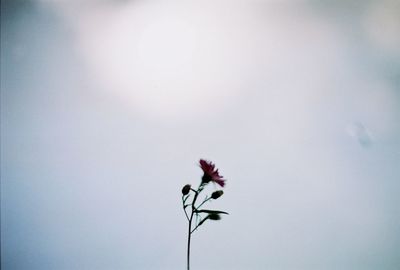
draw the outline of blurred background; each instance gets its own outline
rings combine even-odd
[[[209,206],[230,212],[222,221],[206,224],[194,234],[192,245],[192,269],[205,270],[229,269],[364,270],[398,270],[400,266],[400,6],[399,0],[279,1],[151,1],[1,0],[1,269],[79,270],[88,269],[185,269],[186,231],[187,222],[181,207],[181,189],[184,184],[198,185],[202,173],[197,164],[200,157],[212,160],[228,180],[224,196]]]

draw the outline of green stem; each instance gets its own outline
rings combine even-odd
[[[206,202],[212,199],[211,197],[207,198],[196,208],[198,209]]]
[[[187,270],[190,270],[190,252],[191,236],[191,232],[192,234],[191,230],[193,214],[195,212],[192,212],[189,222],[188,236],[187,253]]]
[[[195,193],[195,195],[191,204],[192,208],[191,214],[189,220],[188,236],[187,251],[187,270],[190,270],[190,248],[191,242],[192,226],[192,222],[195,211],[196,210],[195,205],[197,198],[202,189],[200,188],[203,186],[199,185],[201,186],[197,189],[199,190],[190,189]]]

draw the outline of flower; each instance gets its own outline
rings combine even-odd
[[[202,183],[209,183],[210,181],[214,182],[218,184],[222,187],[224,187],[225,183],[226,180],[221,176],[219,174],[218,169],[215,169],[215,164],[212,163],[212,162],[201,159],[200,159],[199,163],[202,170],[203,170],[204,174],[202,178]]]
[[[187,195],[189,192],[191,188],[191,186],[192,185],[189,184],[185,185],[182,189],[182,193],[183,195]]]

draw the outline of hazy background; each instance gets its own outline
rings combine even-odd
[[[127,1],[1,1],[1,268],[5,270],[17,269],[63,270],[104,269],[185,269],[186,221],[181,206],[180,188],[187,183],[197,185],[202,174],[197,164],[199,157],[212,160],[228,180],[224,196],[210,206],[231,212],[221,221],[207,224],[194,235],[192,250],[192,268],[200,270],[234,269],[359,270],[400,270],[400,1],[371,1]]]

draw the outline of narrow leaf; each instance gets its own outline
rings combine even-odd
[[[213,210],[209,210],[206,209],[202,210],[198,210],[195,212],[200,213],[216,214],[225,214],[229,215],[229,213],[223,211]]]
[[[218,220],[221,220],[221,216],[218,214],[212,213],[214,214],[209,214],[208,217],[210,220],[216,220],[214,221]]]

